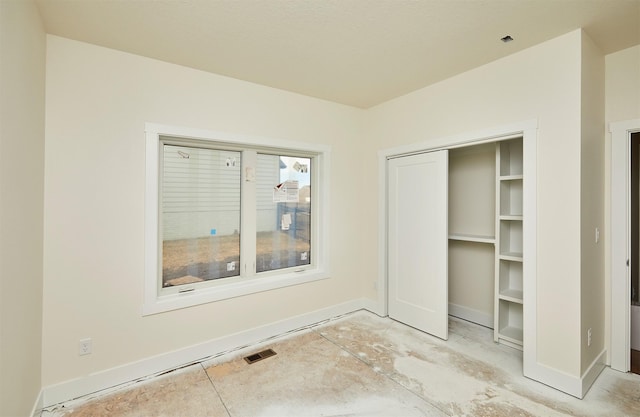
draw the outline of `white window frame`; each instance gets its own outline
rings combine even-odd
[[[330,146],[269,138],[150,123],[145,124],[145,256],[144,295],[142,315],[149,315],[284,287],[328,278],[330,274],[329,249],[329,189]],[[264,272],[257,274],[253,271],[241,271],[241,276],[210,281],[205,285],[199,284],[177,293],[167,294],[160,294],[160,277],[161,263],[159,247],[160,203],[160,154],[161,138],[166,136],[213,143],[233,147],[255,149],[258,153],[301,154],[313,155],[314,165],[312,179],[312,230],[311,239],[312,261],[310,265]],[[255,224],[246,224],[245,211],[243,206],[241,224],[241,233],[251,234],[255,232]],[[252,166],[243,165],[241,174],[242,188],[241,193],[244,193],[245,184],[256,184],[247,181],[247,168]],[[254,261],[241,259],[241,263]]]

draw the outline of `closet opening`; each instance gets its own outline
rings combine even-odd
[[[460,318],[494,330],[494,341],[522,350],[524,330],[523,310],[524,300],[524,213],[523,136],[512,136],[491,141],[389,158],[388,165],[388,305],[389,317],[446,340],[449,316]]]
[[[494,329],[494,341],[522,350],[523,330],[523,169],[522,137],[494,142],[453,149],[449,153],[449,194],[448,203],[449,248],[448,259],[449,299],[449,315]]]
[[[404,145],[382,150],[378,152],[379,180],[378,206],[379,215],[378,278],[376,282],[378,301],[374,309],[378,315],[387,316],[443,339],[447,340],[450,314],[493,329],[495,341],[522,350],[522,375],[540,381],[542,370],[537,359],[537,287],[536,283],[537,213],[537,120],[530,120],[511,125]],[[414,280],[397,279],[414,275]],[[408,231],[410,235],[402,236],[403,231]]]

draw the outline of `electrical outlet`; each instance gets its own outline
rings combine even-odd
[[[307,260],[308,256],[308,253],[306,252],[302,252],[300,256],[301,256],[301,260],[303,261]]]
[[[592,342],[592,330],[590,327],[587,332],[587,343],[588,347],[590,347]]]
[[[80,356],[85,355],[91,354],[92,350],[92,342],[91,338],[87,338],[85,339],[81,339],[79,342],[78,349],[78,353]]]
[[[227,271],[234,271],[235,269],[235,262],[231,262],[227,263]]]

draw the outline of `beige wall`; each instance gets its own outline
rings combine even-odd
[[[582,141],[581,150],[581,272],[581,337],[580,341],[581,357],[581,374],[585,372],[596,358],[604,351],[605,345],[604,262],[604,241],[595,242],[595,228],[603,232],[604,218],[604,143],[605,138],[604,109],[605,102],[604,93],[604,55],[585,33],[582,45],[582,86],[581,107],[582,111],[581,132]],[[592,329],[592,344],[588,346],[588,329]]]
[[[31,1],[0,1],[0,245],[0,416],[27,416],[39,395],[41,383],[42,279],[42,242],[44,146],[45,36],[37,9]]]
[[[606,99],[605,118],[607,122],[613,122],[640,118],[640,45],[639,45],[605,56],[606,70]]]
[[[46,386],[263,325],[362,297],[360,233],[364,226],[359,192],[366,177],[357,167],[363,114],[361,110],[53,36],[48,36],[46,106],[47,110],[45,168],[46,175],[44,241],[44,314],[42,379]],[[325,144],[332,146],[330,198],[332,278],[325,280],[149,316],[141,317],[144,264],[144,122],[151,122]],[[77,353],[78,340],[87,336],[93,339],[93,354],[80,357]]]
[[[376,152],[380,149],[496,127],[532,119],[538,119],[538,180],[537,311],[537,338],[538,361],[542,364],[573,376],[580,376],[581,367],[579,354],[580,330],[580,140],[580,76],[582,32],[578,30],[378,106],[367,112],[369,147],[362,154],[367,172],[377,172]],[[362,202],[369,207],[377,202],[377,185],[369,183]],[[376,254],[377,231],[370,229],[369,234],[363,240],[369,253]],[[367,223],[376,224],[376,211],[368,214]],[[367,287],[369,296],[375,297],[371,280]],[[372,269],[367,275],[373,281],[376,276]]]

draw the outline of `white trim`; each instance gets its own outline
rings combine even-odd
[[[282,139],[261,137],[183,127],[145,123],[145,130],[145,268],[142,315],[149,315],[245,295],[328,278],[330,277],[330,206],[329,195],[331,162],[330,157],[331,148],[327,145],[302,143]],[[317,193],[314,197],[314,215],[311,220],[319,233],[312,233],[313,265],[300,269],[293,268],[258,275],[242,276],[240,280],[231,278],[190,292],[166,295],[159,295],[159,285],[158,281],[159,265],[157,244],[158,240],[159,208],[159,174],[160,136],[166,136],[204,140],[236,145],[287,151],[298,151],[317,154],[315,173],[312,190]]]
[[[539,363],[531,369],[530,373],[527,377],[545,384],[580,399],[584,398],[585,395],[605,366],[606,354],[606,350],[603,350],[591,364],[581,377],[577,377]]]
[[[563,384],[554,385],[553,379],[547,380],[543,371],[544,366],[537,362],[537,296],[536,292],[537,272],[537,131],[538,121],[535,119],[495,128],[466,133],[380,150],[378,154],[378,206],[379,210],[378,223],[378,279],[377,283],[379,311],[387,313],[387,203],[387,160],[391,158],[411,154],[499,141],[517,136],[523,136],[523,216],[525,220],[523,223],[524,247],[523,280],[524,303],[523,310],[524,321],[523,348],[523,373],[527,376],[562,390]],[[537,379],[530,375],[541,375]]]
[[[181,138],[197,138],[213,140],[219,140],[223,142],[244,145],[263,147],[269,147],[275,149],[290,149],[302,151],[309,151],[319,153],[328,153],[331,149],[329,145],[301,142],[278,138],[239,134],[230,132],[216,131],[194,128],[179,126],[166,125],[153,123],[145,123],[145,132],[160,135]]]
[[[175,351],[165,353],[113,368],[43,388],[41,404],[47,407],[131,382],[160,373],[205,360],[213,356],[242,347],[256,343],[342,315],[363,309],[365,303],[364,299],[356,299],[347,302],[264,325],[237,333],[225,336]]]
[[[523,238],[523,364],[523,374],[528,377],[535,372],[536,368],[542,365],[537,362],[537,237],[537,129],[530,129],[523,132]],[[540,382],[553,386],[545,380],[540,378]],[[528,198],[533,195],[533,199]]]
[[[524,132],[528,130],[537,130],[537,119],[531,119],[531,120],[495,128],[463,133],[446,137],[436,138],[419,142],[381,150],[377,154],[383,156],[387,159],[414,153],[429,152],[441,149],[449,149],[484,143],[488,143],[508,139],[511,137],[518,137]]]
[[[151,313],[147,311],[147,305],[151,305],[155,304],[158,293],[157,277],[154,281],[154,285],[149,285],[147,277],[150,276],[158,277],[159,263],[157,252],[157,246],[150,242],[158,242],[159,206],[159,149],[160,145],[157,133],[152,130],[147,130],[145,140],[145,214],[144,218],[145,226],[145,257],[144,290],[143,315]]]
[[[448,303],[448,309],[449,315],[455,317],[478,324],[485,327],[493,328],[494,324],[494,318],[493,314],[490,314],[464,306],[451,303]]]
[[[329,278],[329,273],[323,270],[307,269],[298,272],[281,273],[276,275],[258,277],[251,279],[245,279],[234,282],[227,282],[190,292],[156,297],[155,291],[145,302],[143,309],[143,315],[149,315],[197,305],[256,293]]]
[[[388,239],[387,232],[387,210],[388,206],[387,193],[387,157],[385,153],[379,151],[378,156],[378,249],[378,279],[376,283],[377,293],[377,314],[384,316],[388,316],[388,298],[387,275],[388,271],[387,266]]]
[[[610,356],[612,368],[623,372],[629,371],[630,367],[629,359],[630,345],[630,270],[626,265],[630,251],[629,247],[630,243],[628,233],[630,218],[629,210],[630,199],[630,134],[640,130],[640,119],[611,123],[608,129],[611,133],[610,192],[611,205],[610,212],[610,227],[611,233],[610,256],[611,303],[610,342]]]
[[[580,398],[584,398],[584,397],[599,375],[605,367],[606,357],[606,350],[603,350],[594,360],[588,368],[583,374],[581,379],[582,381],[582,390]]]
[[[544,364],[536,363],[535,366],[530,368],[529,372],[530,373],[524,376],[564,392],[577,398],[582,398],[582,379],[576,376],[568,374],[555,368],[551,368]]]

